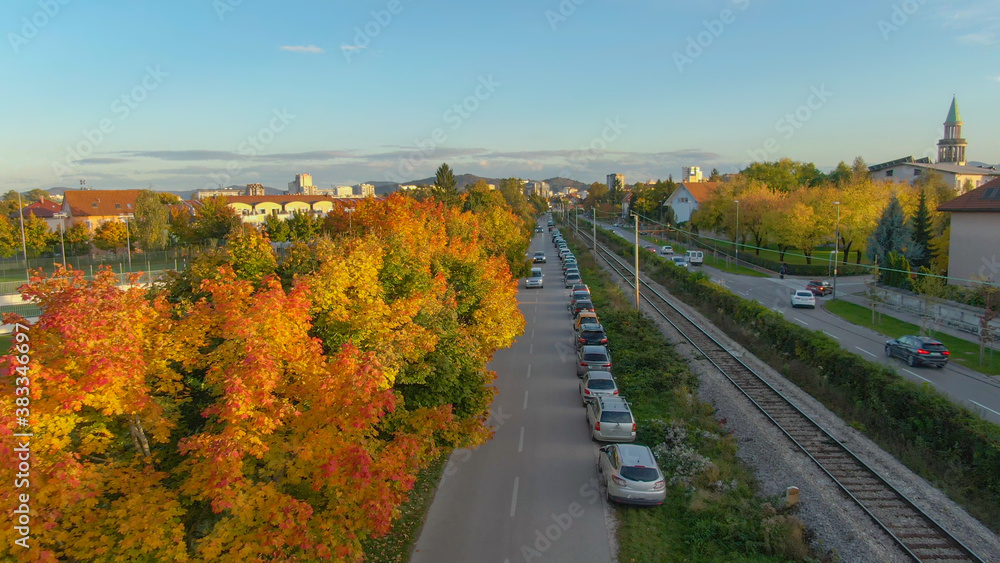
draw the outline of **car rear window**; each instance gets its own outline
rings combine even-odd
[[[802,297],[812,297],[812,296],[811,292],[805,291],[801,291],[801,290],[796,292],[796,295]]]
[[[658,478],[658,473],[655,468],[647,467],[624,466],[621,469],[620,473],[622,477],[631,481],[648,482],[656,481]]]
[[[590,362],[607,362],[607,356],[601,353],[588,353],[584,355],[584,360]]]
[[[610,390],[615,388],[615,384],[614,381],[606,379],[594,379],[589,381],[588,386],[590,389],[599,390]]]
[[[622,423],[629,424],[633,423],[631,413],[624,411],[602,411],[600,422],[611,423]]]
[[[582,338],[595,339],[603,339],[605,336],[602,330],[584,330],[581,334]]]
[[[926,342],[922,344],[923,348],[930,351],[940,351],[947,350],[945,346],[938,342]]]

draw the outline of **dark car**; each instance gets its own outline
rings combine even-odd
[[[574,318],[582,311],[594,311],[594,307],[592,302],[588,300],[578,300],[573,302],[570,309],[572,314],[573,314]]]
[[[536,251],[533,256],[533,263],[546,263],[546,257],[544,251]]]
[[[947,364],[950,353],[944,345],[936,339],[923,336],[907,335],[894,340],[887,341],[885,345],[885,353],[887,357],[898,357],[906,361],[909,366],[926,365],[932,365],[941,369]]]
[[[832,286],[830,282],[824,281],[814,280],[808,282],[805,288],[817,296],[824,296],[833,292]]]
[[[597,324],[586,324],[581,327],[582,329],[577,337],[577,347],[592,345],[607,345],[608,339],[601,325]]]

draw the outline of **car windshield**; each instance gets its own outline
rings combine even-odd
[[[611,423],[617,423],[632,424],[632,417],[630,412],[626,411],[602,411],[600,422]]]
[[[633,481],[644,482],[650,482],[658,480],[658,473],[655,468],[647,467],[624,466],[621,469],[620,473],[623,478]]]
[[[533,254],[536,256],[544,256],[544,252],[540,251]]]
[[[606,379],[593,379],[588,384],[588,388],[596,390],[610,390],[615,388],[615,384],[614,381]]]
[[[589,362],[607,362],[607,356],[601,353],[588,353],[584,355],[584,361]]]

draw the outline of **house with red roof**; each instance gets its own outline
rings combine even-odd
[[[940,205],[937,210],[951,213],[951,221],[949,247],[949,276],[954,278],[969,279],[985,278],[1000,282],[1000,177]],[[956,281],[952,283],[970,286],[969,282]]]
[[[54,216],[62,211],[62,207],[60,204],[41,197],[39,201],[31,204],[25,207],[19,212],[12,212],[9,216],[10,220],[16,223],[20,220],[21,213],[26,221],[32,215],[40,218],[46,221],[49,229],[53,231],[58,231],[60,227],[60,221],[66,220]]]
[[[714,194],[720,182],[681,182],[664,204],[672,208],[677,223],[687,223],[695,211]]]

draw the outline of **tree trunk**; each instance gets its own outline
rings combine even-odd
[[[129,424],[131,435],[132,433],[133,442],[137,450],[140,450],[147,459],[151,455],[147,438],[142,427],[138,414],[133,414]]]
[[[813,251],[809,250],[803,249],[803,254],[805,255],[806,259],[806,263],[807,265],[811,265],[811,252]]]

